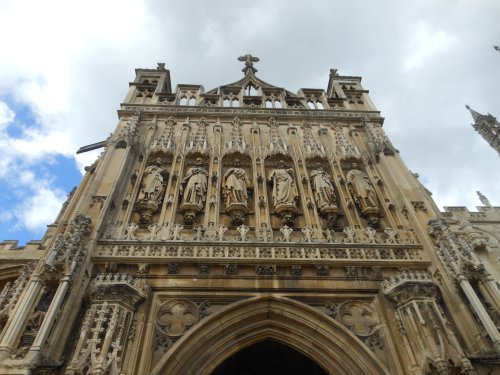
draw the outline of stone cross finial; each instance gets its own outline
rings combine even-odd
[[[256,71],[258,70],[253,67],[253,63],[259,61],[259,58],[253,56],[249,54],[245,54],[247,55],[241,56],[238,59],[238,60],[244,62],[245,62],[245,68],[241,70],[246,74],[247,74],[249,70],[254,73],[258,72]]]

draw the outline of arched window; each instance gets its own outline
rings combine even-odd
[[[195,106],[196,104],[196,99],[193,97],[189,99],[189,104],[187,105],[191,106]]]
[[[187,105],[188,101],[186,97],[182,97],[180,100],[179,104],[182,105]]]

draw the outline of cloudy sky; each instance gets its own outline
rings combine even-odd
[[[2,39],[0,54],[0,239],[18,239],[22,242],[42,237],[46,225],[52,222],[67,194],[80,181],[82,168],[96,159],[96,152],[75,156],[78,147],[105,139],[117,124],[116,111],[134,77],[134,68],[155,68],[157,62],[165,62],[174,83],[203,84],[206,90],[241,78],[242,63],[235,59],[246,52],[260,57],[258,76],[268,82],[295,92],[302,87],[326,88],[329,68],[337,68],[340,74],[363,76],[363,84],[386,120],[384,126],[408,166],[432,192],[439,206],[461,205],[473,210],[480,204],[474,191],[481,190],[495,205],[500,205],[500,157],[472,129],[470,115],[463,105],[468,104],[481,113],[489,112],[500,118],[500,54],[491,47],[500,43],[500,4],[499,0],[345,1],[300,1],[284,0],[262,1],[166,1],[112,0],[102,1],[2,0],[0,4],[0,32]]]

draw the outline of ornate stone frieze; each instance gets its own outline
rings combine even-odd
[[[313,118],[322,118],[334,120],[345,120],[346,118],[361,121],[364,115],[372,119],[379,120],[380,116],[378,111],[369,112],[365,111],[341,110],[342,111],[325,109],[320,111],[295,110],[285,109],[264,109],[244,108],[196,107],[168,106],[169,105],[162,106],[146,105],[137,106],[128,104],[121,107],[120,113],[126,114],[127,112],[133,113],[139,107],[145,112],[153,114],[169,113],[184,116],[188,113],[190,114],[211,115],[246,116],[244,115],[257,116],[267,118],[270,116],[277,118],[295,116],[303,118],[304,114],[307,113],[307,116]]]

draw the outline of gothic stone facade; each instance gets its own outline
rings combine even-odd
[[[94,165],[89,166],[79,187],[71,193],[54,224],[50,225],[44,238],[17,249],[15,241],[0,243],[0,374],[217,374],[231,358],[264,342],[276,342],[301,354],[329,374],[495,374],[500,370],[499,269],[500,207],[483,206],[476,214],[457,207],[441,214],[425,189],[407,168],[382,128],[383,120],[357,77],[341,76],[331,69],[327,89],[300,89],[297,94],[266,83],[256,76],[255,58],[249,55],[239,58],[245,63],[243,79],[206,92],[201,85],[180,85],[172,92],[169,71],[160,63],[157,69],[139,69],[120,110],[117,130],[102,145],[106,148]]]

